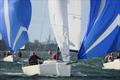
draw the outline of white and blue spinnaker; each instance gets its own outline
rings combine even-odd
[[[120,49],[120,1],[118,0],[105,0],[105,3],[104,1],[103,3],[104,0],[89,0],[92,1],[91,4],[90,14],[89,18],[90,18],[89,20],[88,29],[84,40],[81,48],[80,49],[78,56],[79,59],[82,59],[94,57],[101,57],[107,55],[109,53]],[[98,5],[97,5],[93,2],[98,1]]]
[[[28,30],[31,18],[31,4],[30,0],[0,0],[0,31],[2,35],[2,37],[4,40],[7,46],[10,50],[10,51],[15,52],[28,42],[28,37],[27,30]]]

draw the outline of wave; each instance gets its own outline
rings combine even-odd
[[[20,76],[25,74],[21,73],[17,73],[9,72],[5,72],[1,74],[7,75],[16,76]]]

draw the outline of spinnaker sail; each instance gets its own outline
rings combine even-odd
[[[2,37],[4,40],[8,48],[13,52],[15,52],[28,42],[28,37],[27,30],[28,30],[31,18],[31,4],[30,0],[0,0],[0,31],[2,35]]]
[[[79,52],[78,57],[80,59],[82,59],[94,57],[100,57],[104,56],[108,53],[120,49],[120,40],[119,42],[120,36],[120,1],[118,0],[106,0],[105,3],[105,4],[102,9],[103,9],[100,15],[98,11],[97,16],[94,21],[92,18],[92,15],[90,15],[90,19],[92,19],[93,21],[91,22],[90,20],[88,27],[89,27],[87,31],[89,31],[86,33],[89,33],[85,36],[86,38],[84,40],[83,44]],[[99,0],[90,0],[93,1],[99,1]],[[94,12],[93,15],[96,15],[96,12]],[[92,9],[91,10],[95,8],[95,5],[93,8],[91,7]],[[98,7],[98,10],[100,10],[100,7]],[[102,0],[100,0],[100,2],[102,2]],[[99,15],[99,16],[98,18],[98,13]],[[90,4],[93,5],[95,4]],[[102,5],[104,4],[99,4]],[[92,24],[94,25],[89,25]],[[90,14],[92,14],[91,12]]]

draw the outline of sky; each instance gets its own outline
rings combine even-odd
[[[52,41],[53,39],[55,42],[55,38],[51,27],[49,16],[48,5],[47,1],[49,0],[31,0],[32,10],[32,15],[31,20],[28,31],[29,39],[30,42],[34,42],[34,40],[39,40],[40,42],[44,42],[48,40],[49,35],[52,35],[50,36]],[[86,5],[85,5],[86,7],[88,6]],[[86,0],[85,2],[87,2]]]
[[[51,26],[49,18],[49,14],[47,0],[31,0],[32,10],[32,15],[31,20],[28,31],[29,40],[30,42],[34,42],[34,40],[39,40],[39,42],[46,42],[48,39],[50,34],[50,37],[53,42],[54,40],[55,42],[55,39]],[[1,34],[0,35],[0,39],[2,39]]]
[[[32,16],[31,21],[28,32],[29,38],[29,39],[32,43],[34,40],[39,40],[40,42],[44,42],[48,40],[49,35],[51,35],[51,39],[54,40],[54,35],[52,30],[51,27],[48,12],[49,14],[48,9],[47,0],[31,0],[32,8]]]

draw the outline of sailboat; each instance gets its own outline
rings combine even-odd
[[[83,43],[79,52],[78,57],[80,59],[86,59],[94,57],[103,57],[112,52],[116,51],[120,49],[120,8],[119,10],[120,5],[120,1],[119,0],[113,1],[115,0],[91,0],[92,2],[90,3],[94,5],[91,6],[90,15],[90,16],[87,32],[84,39]],[[106,63],[103,63],[103,69],[116,69],[120,70],[120,59],[114,59],[114,61]]]
[[[18,56],[14,54],[8,54],[11,52],[9,51],[8,51],[3,54],[8,56],[4,56],[3,61],[6,62],[13,62],[18,60]],[[20,50],[21,50],[25,48],[25,46],[24,46],[19,49]]]
[[[69,1],[70,4],[69,5],[67,1],[68,0],[58,0],[54,1],[50,0],[49,4],[50,18],[52,20],[50,20],[54,31],[57,42],[62,54],[63,60],[63,62],[53,61],[45,61],[42,65],[38,65],[22,67],[24,73],[28,75],[33,75],[37,74],[46,75],[66,76],[70,76],[71,74],[71,65],[65,65],[70,61],[70,57],[69,50],[71,46],[71,49],[75,49],[78,50],[81,42],[82,42],[82,39],[80,39],[79,38],[80,33],[79,33],[81,29],[79,31],[79,27],[81,24],[79,23],[81,16],[81,12],[76,9],[75,8],[75,12],[72,12],[73,9],[71,9],[74,5],[75,7],[76,8],[81,9],[80,5],[81,3],[81,1],[75,1],[75,2],[72,6],[72,0]],[[5,40],[6,44],[11,51],[14,52],[15,52],[28,41],[27,32],[28,26],[30,21],[31,11],[30,1],[28,0],[26,0],[27,4],[28,7],[23,7],[20,10],[27,9],[28,13],[27,16],[21,19],[22,14],[20,17],[19,17],[19,13],[24,12],[23,13],[25,16],[24,11],[16,11],[20,9],[17,9],[15,7],[16,14],[18,14],[18,15],[15,15],[11,10],[12,15],[10,16],[14,16],[13,19],[9,18],[9,8],[14,8],[15,6],[11,3],[16,3],[17,6],[17,4],[16,0],[10,3],[8,0],[3,0],[5,1],[1,1],[1,14],[0,19],[2,19],[5,17],[5,24],[3,22],[0,29],[4,40]],[[71,34],[73,33],[69,33],[69,29],[70,31],[71,30],[75,28],[68,28],[68,26],[72,26],[72,24],[67,24],[70,23],[72,18],[74,18],[74,19],[72,22],[74,21],[77,27],[76,28],[74,31],[77,36],[75,37],[76,36]],[[24,21],[25,20],[23,19],[28,20],[24,27],[24,26],[24,22],[20,21],[22,22],[17,21],[18,19],[16,18],[19,18]],[[69,43],[69,34],[70,34],[71,41]],[[12,7],[8,7],[9,5],[10,4],[12,5]],[[10,23],[14,24],[15,25],[10,25]],[[72,42],[72,38],[76,40],[74,40]],[[17,8],[20,6],[18,4],[18,6]],[[68,14],[69,16],[69,17],[67,16]],[[23,23],[23,24],[21,24],[19,23]],[[20,2],[19,0],[17,1]],[[67,20],[69,19],[70,21]],[[68,4],[68,6],[66,5]],[[69,6],[69,10],[68,8]],[[55,7],[55,11],[54,9]],[[22,25],[22,27],[20,26]],[[22,33],[23,31],[23,35]],[[80,40],[80,42],[78,41]],[[76,45],[77,43],[77,47]],[[76,5],[77,4],[79,5]],[[12,21],[14,22],[11,22]],[[58,33],[60,34],[57,34]]]
[[[61,53],[63,61],[51,60],[47,60],[43,62],[43,64],[28,66],[26,66],[22,68],[24,73],[27,75],[33,75],[38,74],[44,76],[71,76],[71,65],[68,65],[66,64],[70,62],[70,54],[69,50],[74,51],[78,51],[80,46],[80,42],[81,44],[85,34],[86,29],[86,24],[87,22],[83,24],[81,20],[81,18],[84,20],[88,19],[89,13],[86,14],[82,13],[81,14],[81,9],[85,7],[84,5],[81,5],[86,2],[79,0],[74,0],[76,1],[71,0],[67,1],[68,0],[48,0],[48,5],[50,20],[53,31],[59,48],[60,48]],[[80,27],[81,25],[85,26],[84,29]],[[87,12],[88,8],[85,8],[84,11]],[[83,16],[87,16],[86,17],[82,17]],[[85,4],[90,4],[88,3],[87,3]]]
[[[120,1],[118,0],[89,0],[85,1],[79,0],[48,0],[49,8],[50,19],[51,23],[56,39],[56,40],[61,52],[63,61],[61,62],[59,62],[55,60],[46,60],[43,64],[28,66],[22,67],[23,71],[26,75],[33,75],[38,74],[44,76],[70,76],[71,74],[71,65],[68,65],[66,64],[70,62],[70,54],[69,50],[79,50],[78,59],[86,59],[94,57],[102,57],[106,55],[111,52],[118,50],[120,47],[120,8],[119,10],[120,5]],[[6,34],[8,35],[6,43],[10,46],[10,50],[16,50],[18,50],[16,48],[14,49],[14,47],[11,48],[11,44],[13,44],[13,42],[11,43],[9,31],[9,28],[8,31]],[[88,8],[84,8],[87,7],[83,5],[87,4]],[[73,26],[77,27],[74,30]],[[85,10],[89,12],[83,12]],[[86,15],[87,17],[83,16]],[[18,48],[20,47],[15,46]],[[82,6],[82,7],[80,6],[81,4]],[[5,36],[4,36],[5,38],[7,37]],[[3,0],[6,1],[8,0]],[[89,14],[90,11],[90,16]]]
[[[3,61],[8,62],[13,62],[14,60],[13,54],[12,56],[11,54],[9,55],[4,57],[3,60]],[[9,50],[8,53],[6,51],[6,55],[7,54],[11,52]]]
[[[105,63],[103,65],[103,69],[111,69],[120,70],[120,59],[115,59],[114,61]]]
[[[18,50],[28,42],[28,36],[27,32],[29,25],[31,17],[31,9],[30,0],[23,1],[19,0],[11,0],[13,1],[5,0],[0,0],[0,30],[2,37],[5,42],[7,47],[8,47],[9,50],[13,55],[8,56],[3,59],[3,61],[13,62],[14,60],[13,56],[17,51]],[[22,7],[21,5],[22,3]]]
[[[66,26],[66,30],[68,26],[67,27],[67,23],[66,19],[67,21],[67,17],[65,18],[66,20],[64,20],[65,21],[66,21],[66,23],[66,24],[63,23],[63,19],[63,17],[64,17],[67,16],[66,12],[64,9],[63,13],[61,14],[62,10],[61,12],[62,9],[60,9],[61,5],[60,2],[62,2],[62,5],[65,6],[63,7],[67,9],[67,5],[65,4],[67,4],[66,0],[60,1],[61,0],[52,0],[48,1],[50,13],[50,19],[54,17],[55,16],[51,13],[57,12],[58,15],[56,15],[57,19],[59,20],[60,24],[56,24],[53,20],[53,24],[55,24],[54,27],[59,29],[57,29],[59,34],[59,32],[60,32],[60,35],[56,37],[57,36],[55,36],[58,41],[58,37],[62,39],[61,42],[58,42],[58,46],[60,44],[59,48],[60,47],[62,53],[66,55],[62,55],[63,58],[64,56],[63,61],[65,62],[60,61],[59,63],[57,60],[47,60],[43,62],[43,64],[28,66],[22,68],[24,73],[28,75],[33,75],[38,74],[44,76],[69,76],[71,75],[70,72],[71,74],[70,70],[71,72],[71,67],[70,65],[66,65],[66,64],[69,60],[70,59],[69,55],[69,51],[68,40],[67,41],[68,37],[67,35],[69,33],[67,32],[66,31],[67,34],[64,35],[63,35],[63,30],[65,27],[62,27],[65,25]],[[55,10],[54,11],[50,10],[53,9],[54,6]],[[64,16],[62,15],[63,14],[65,13],[65,15]],[[60,31],[62,31],[61,33]],[[66,54],[67,52],[67,56]],[[55,11],[56,10],[58,11]],[[64,49],[66,50],[63,50]],[[31,69],[33,70],[30,70]]]

